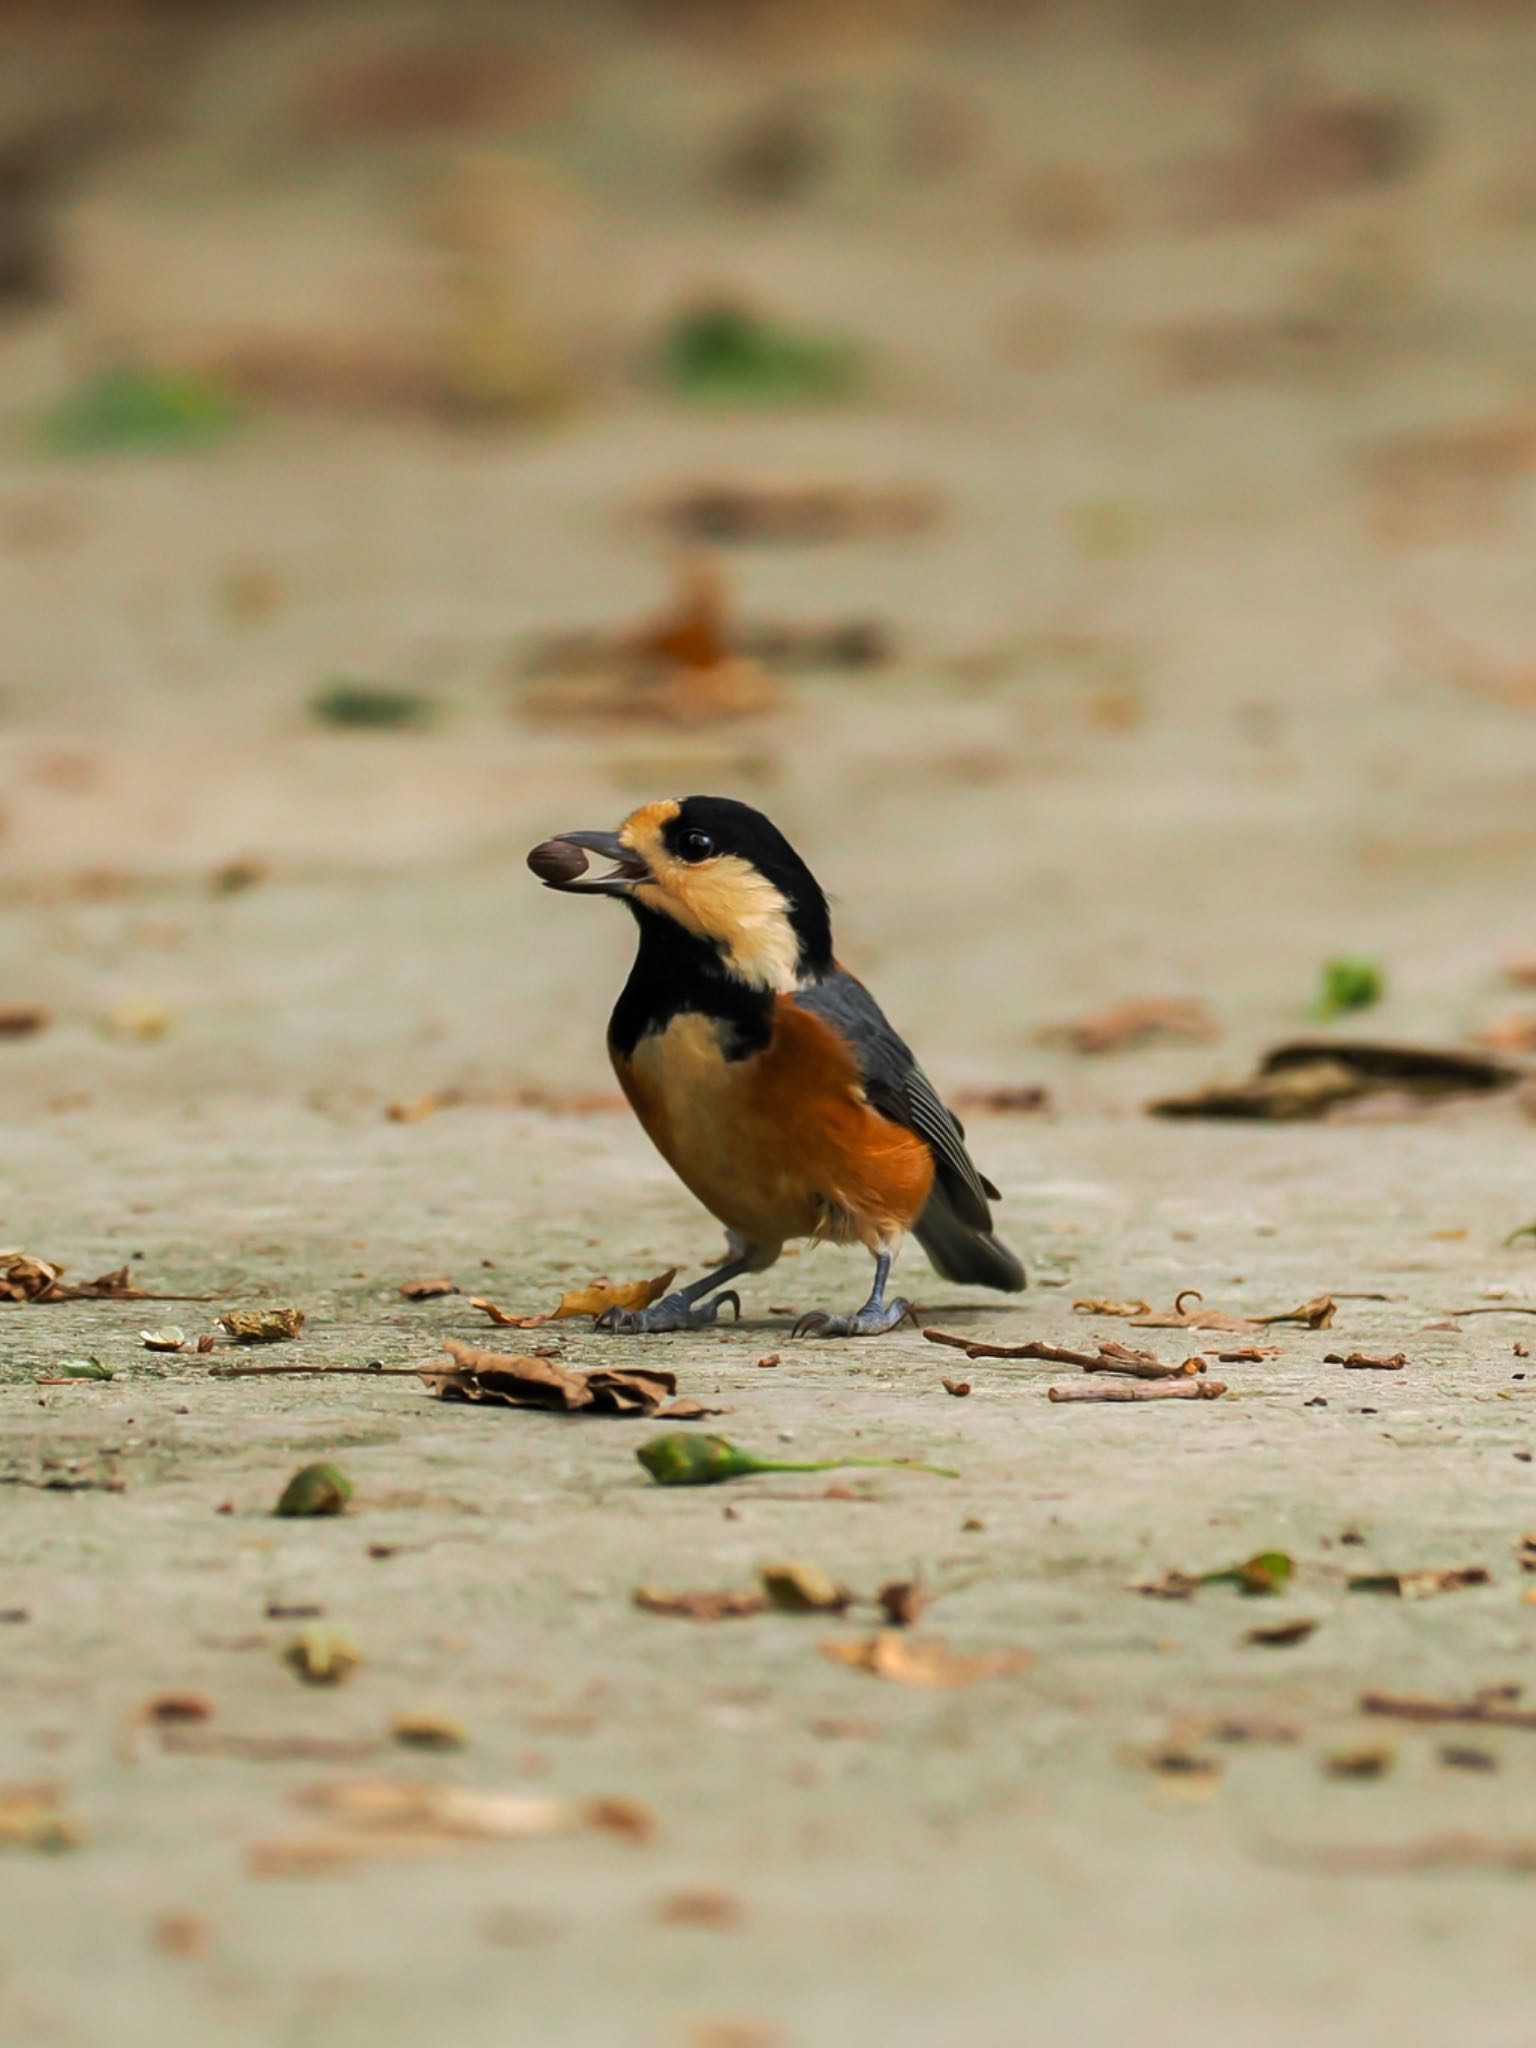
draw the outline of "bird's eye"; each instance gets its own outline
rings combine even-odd
[[[692,864],[713,858],[717,850],[715,841],[708,833],[697,829],[689,829],[681,834],[678,841],[678,851],[682,859]]]

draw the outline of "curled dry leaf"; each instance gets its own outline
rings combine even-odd
[[[1375,1357],[1356,1352],[1347,1355],[1337,1354],[1326,1354],[1324,1362],[1341,1365],[1346,1369],[1362,1370],[1402,1371],[1408,1363],[1405,1354],[1399,1353],[1384,1357]]]
[[[1287,1647],[1305,1642],[1316,1630],[1319,1624],[1311,1618],[1296,1618],[1285,1622],[1253,1628],[1245,1632],[1244,1641],[1252,1645],[1272,1647]]]
[[[432,1276],[402,1284],[399,1289],[401,1296],[412,1301],[434,1299],[457,1294],[459,1290],[456,1284],[447,1276]]]
[[[647,1612],[703,1622],[749,1617],[763,1613],[768,1605],[767,1594],[756,1588],[733,1588],[717,1590],[666,1590],[648,1586],[636,1587],[632,1595],[633,1604]]]
[[[945,1377],[940,1380],[944,1390],[950,1395],[957,1398],[963,1398],[969,1396],[972,1391],[972,1386],[969,1381],[959,1380]]]
[[[637,1311],[649,1306],[666,1294],[676,1274],[675,1266],[650,1279],[626,1283],[617,1283],[604,1279],[592,1282],[583,1288],[566,1292],[552,1314],[552,1319],[562,1319],[584,1315],[599,1316],[614,1308]]]
[[[1348,1581],[1349,1592],[1382,1594],[1410,1599],[1490,1584],[1492,1575],[1483,1566],[1461,1568],[1431,1569],[1404,1573],[1391,1571],[1351,1575]]]
[[[676,1375],[656,1368],[597,1368],[589,1371],[565,1367],[553,1358],[499,1354],[449,1340],[444,1344],[452,1365],[421,1368],[420,1377],[440,1399],[523,1408],[551,1409],[559,1412],[648,1416],[655,1414],[676,1391]]]
[[[89,1299],[195,1299],[199,1297],[151,1294],[134,1286],[127,1264],[82,1283],[71,1283],[63,1280],[64,1265],[41,1259],[21,1250],[0,1250],[0,1302],[42,1304]]]
[[[1309,1329],[1330,1328],[1336,1313],[1337,1302],[1329,1295],[1318,1296],[1290,1310],[1257,1316],[1239,1316],[1204,1306],[1202,1297],[1196,1289],[1184,1289],[1177,1297],[1171,1309],[1134,1315],[1131,1319],[1134,1327],[1151,1328],[1180,1328],[1239,1333],[1293,1322]],[[1202,1305],[1191,1309],[1184,1307],[1189,1300]]]
[[[1291,1121],[1326,1117],[1340,1105],[1372,1095],[1391,1094],[1430,1102],[1515,1086],[1521,1078],[1520,1067],[1462,1051],[1325,1039],[1288,1042],[1265,1054],[1253,1079],[1237,1084],[1218,1084],[1185,1096],[1164,1098],[1149,1104],[1150,1114],[1175,1118],[1206,1117]]]
[[[175,1325],[153,1330],[141,1330],[140,1335],[141,1341],[146,1349],[157,1352],[179,1352],[186,1347],[188,1340],[185,1331]]]
[[[306,1319],[302,1309],[288,1308],[249,1312],[233,1311],[218,1318],[220,1324],[235,1342],[245,1344],[271,1343],[296,1340]]]
[[[1144,1300],[1122,1301],[1098,1298],[1082,1298],[1073,1301],[1074,1312],[1112,1317],[1133,1317],[1151,1315],[1151,1305]]]
[[[524,1329],[541,1327],[551,1319],[550,1314],[520,1315],[506,1311],[493,1302],[483,1297],[470,1297],[468,1306],[486,1315],[492,1323],[498,1326]]]
[[[864,1639],[825,1638],[818,1646],[823,1657],[883,1680],[920,1688],[953,1688],[1024,1671],[1032,1661],[1027,1652],[1017,1651],[972,1655],[954,1651],[940,1638],[913,1638],[895,1630],[881,1630]]]
[[[813,1563],[788,1562],[763,1565],[759,1569],[759,1581],[769,1603],[780,1612],[801,1614],[817,1612],[841,1613],[851,1602],[853,1594],[820,1566]]]
[[[1062,1042],[1084,1055],[1100,1055],[1124,1050],[1159,1039],[1212,1041],[1219,1036],[1219,1027],[1207,1006],[1198,1000],[1178,998],[1151,998],[1126,1001],[1087,1018],[1046,1028],[1039,1035],[1043,1043]]]
[[[361,1652],[348,1632],[315,1622],[304,1628],[284,1650],[283,1660],[298,1678],[309,1684],[320,1686],[333,1686],[346,1682],[353,1674],[361,1661]]]

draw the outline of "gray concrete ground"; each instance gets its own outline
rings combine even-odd
[[[1461,472],[1434,540],[1384,521],[1359,462],[1373,436],[1526,418],[1531,233],[1506,191],[1523,161],[1529,22],[1345,10],[1308,28],[1303,55],[1343,87],[1430,95],[1441,143],[1423,176],[1248,227],[1194,228],[1166,196],[1295,50],[1257,37],[1160,64],[1046,20],[1008,64],[951,52],[918,66],[973,113],[974,155],[918,205],[841,186],[820,207],[744,220],[690,183],[691,145],[749,102],[739,68],[609,50],[591,90],[636,148],[635,76],[656,80],[659,159],[576,152],[625,335],[700,275],[726,274],[871,339],[876,388],[845,411],[719,421],[610,384],[544,437],[461,438],[412,420],[273,417],[207,456],[61,465],[16,450],[5,470],[0,1001],[45,1005],[49,1028],[0,1045],[0,1236],[88,1276],[113,1265],[208,1303],[0,1306],[2,1557],[0,1785],[58,1781],[81,1845],[0,1861],[0,2028],[27,2044],[501,2042],[705,2048],[966,2042],[1530,2044],[1536,1734],[1362,1718],[1367,1688],[1455,1699],[1528,1680],[1536,1615],[1515,1547],[1535,1525],[1530,1317],[1446,1311],[1536,1303],[1536,1250],[1501,1240],[1536,1214],[1530,1122],[1511,1100],[1289,1128],[1154,1122],[1142,1105],[1303,1030],[1325,956],[1377,955],[1390,981],[1374,1036],[1455,1045],[1521,1004],[1500,964],[1536,950],[1530,791],[1531,495],[1521,456]],[[1044,1082],[1050,1115],[970,1117],[1034,1286],[1020,1301],[958,1300],[912,1255],[904,1283],[944,1325],[1068,1344],[1129,1333],[1072,1302],[1178,1293],[1247,1314],[1336,1293],[1332,1330],[1277,1329],[1210,1404],[1051,1405],[1070,1368],[941,1352],[911,1330],[856,1348],[791,1342],[787,1311],[856,1300],[861,1259],[822,1251],[751,1283],[740,1328],[643,1345],[563,1328],[567,1359],[663,1358],[732,1438],[770,1453],[926,1457],[959,1478],[870,1470],[666,1493],[633,1460],[654,1424],[448,1408],[410,1377],[227,1380],[139,1345],[140,1329],[262,1304],[306,1310],[299,1362],[427,1364],[444,1336],[492,1341],[468,1294],[531,1311],[592,1276],[702,1266],[718,1238],[612,1106],[601,1038],[629,938],[612,909],[547,896],[521,868],[533,841],[687,787],[740,793],[778,816],[838,898],[839,939],[947,1091]],[[926,535],[733,559],[732,588],[749,618],[881,617],[900,657],[875,677],[796,680],[773,718],[691,733],[540,723],[520,712],[513,651],[535,629],[627,625],[658,604],[667,570],[627,510],[678,477],[714,473],[931,481],[945,514]],[[425,273],[375,184],[311,164],[302,206],[247,153],[210,178],[219,94],[294,61],[276,25],[196,100],[197,120],[73,207],[85,301],[4,336],[8,388],[30,404],[103,329],[233,318],[298,274],[324,313],[385,319]],[[372,1775],[640,1802],[656,1825],[263,1876],[263,1846],[320,1831],[305,1788]],[[917,1570],[946,1593],[917,1631],[970,1655],[1028,1652],[1028,1668],[940,1692],[885,1682],[820,1654],[869,1615],[689,1622],[636,1611],[634,1586],[727,1587],[780,1557],[817,1561],[861,1592]],[[1292,362],[1194,391],[1151,374],[1145,332],[1163,320],[1285,309],[1318,270],[1338,280],[1346,345],[1324,379]],[[1035,1042],[1040,1028],[1131,996],[1200,996],[1222,1038],[1093,1060]],[[1088,248],[1044,249],[1020,234],[1013,181],[1062,156],[1098,165],[1113,225]],[[449,714],[430,734],[325,733],[305,720],[307,692],[334,670],[417,681]],[[128,1726],[149,1698],[174,1689],[212,1704],[192,1739],[355,1740],[353,1762],[194,1756]],[[1149,1599],[1134,1585],[1279,1546],[1298,1566],[1282,1598]],[[296,1682],[268,1604],[321,1604],[363,1659],[335,1691]],[[344,1519],[280,1524],[268,1510],[295,1465],[324,1455],[357,1484]],[[1473,1566],[1489,1582],[1416,1600],[1347,1592],[1350,1573]],[[913,68],[885,54],[836,75],[861,122],[879,119]],[[429,1707],[462,1721],[469,1747],[438,1758],[391,1746],[391,1717]],[[60,1361],[93,1353],[117,1369],[111,1384],[38,1387]],[[259,571],[274,599],[258,620],[230,615],[229,577]],[[165,1012],[153,1043],[102,1028],[122,1003]],[[1377,1778],[1328,1776],[1334,1751],[1386,1746]],[[239,856],[265,864],[256,887],[217,896],[208,877]],[[1327,1352],[1406,1352],[1402,1373],[1344,1372]],[[1294,1616],[1319,1624],[1301,1644],[1251,1645],[1249,1629]],[[1065,356],[1008,353],[1055,308]],[[464,1294],[411,1305],[399,1285],[440,1271]],[[1208,1768],[1159,1773],[1147,1754],[1171,1742]],[[1504,680],[1466,688],[1469,638]],[[385,1112],[437,1092],[453,1099],[418,1122]],[[1170,1359],[1199,1337],[1145,1334]]]

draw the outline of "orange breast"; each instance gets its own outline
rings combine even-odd
[[[690,1191],[719,1219],[754,1244],[774,1245],[799,1235],[862,1242],[874,1249],[899,1237],[921,1213],[933,1181],[933,1162],[926,1144],[912,1132],[883,1118],[867,1104],[854,1055],[830,1026],[781,997],[776,1006],[774,1038],[764,1052],[727,1062],[714,1024],[698,1014],[684,1014],[641,1041],[630,1060],[614,1062],[620,1082],[652,1140]]]

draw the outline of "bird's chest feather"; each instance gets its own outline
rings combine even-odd
[[[614,1060],[620,1083],[656,1146],[704,1205],[745,1235],[763,1240],[819,1232],[843,1235],[843,1216],[914,1214],[931,1180],[931,1162],[921,1142],[887,1124],[868,1108],[855,1060],[836,1034],[804,1011],[781,1001],[768,1042],[742,1054],[733,1025],[700,1012],[684,1011],[642,1035],[628,1055]]]

